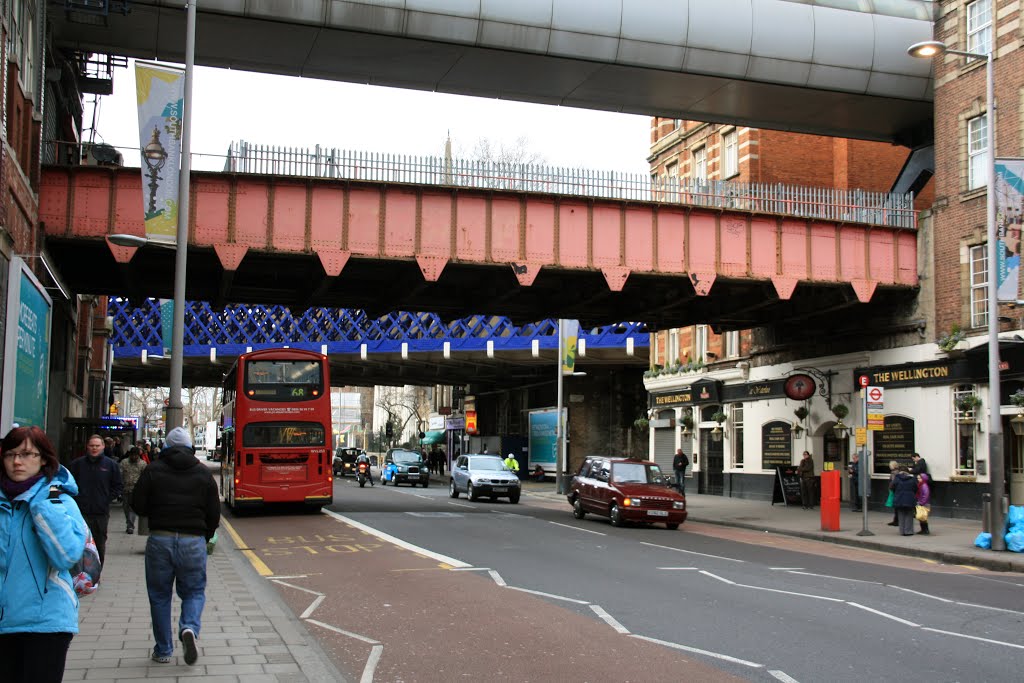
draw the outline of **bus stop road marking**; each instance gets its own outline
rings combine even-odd
[[[229,534],[237,547],[249,561],[260,576],[272,576],[273,572],[259,557],[254,551],[247,547],[243,540],[230,523],[222,517],[221,524]]]

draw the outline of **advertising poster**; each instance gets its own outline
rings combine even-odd
[[[997,239],[997,299],[1001,302],[1015,302],[1019,297],[1019,286],[1021,251],[1022,207],[1022,195],[1024,195],[1024,159],[996,159],[995,168],[996,223]]]
[[[579,321],[566,319],[561,321],[562,347],[563,351],[562,366],[562,371],[563,375],[571,375],[575,370],[575,364],[579,332]]]
[[[147,238],[173,244],[176,240],[178,213],[178,196],[184,90],[184,70],[145,62],[136,62],[136,88],[142,160],[143,204]]]
[[[9,272],[4,369],[0,432],[5,433],[14,425],[35,425],[46,429],[51,309],[52,302],[41,283],[36,279],[22,259],[14,258]]]
[[[531,470],[538,464],[547,471],[553,472],[557,470],[557,434],[556,409],[552,409],[532,411],[529,414],[529,462],[528,466]],[[563,421],[566,412],[563,407]]]

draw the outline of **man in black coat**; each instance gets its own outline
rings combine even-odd
[[[86,455],[72,461],[68,467],[78,486],[79,492],[75,500],[93,536],[101,563],[105,563],[105,552],[111,503],[122,494],[122,478],[118,464],[104,454],[105,443],[103,438],[98,435],[91,435],[87,442]]]
[[[145,571],[155,645],[151,659],[160,663],[170,663],[173,650],[171,626],[171,606],[175,584],[182,602],[178,628],[178,637],[184,649],[184,661],[191,666],[198,658],[196,643],[200,631],[202,611],[205,603],[207,544],[213,537],[219,524],[220,506],[217,486],[209,469],[195,457],[190,436],[184,428],[176,427],[169,432],[159,458],[143,470],[133,492],[132,505],[137,514],[148,517],[150,530],[145,553]]]
[[[673,468],[675,475],[677,489],[681,493],[685,493],[685,472],[690,463],[688,458],[681,449],[677,449],[676,453],[673,459]]]

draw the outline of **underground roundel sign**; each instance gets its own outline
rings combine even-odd
[[[814,394],[816,387],[814,380],[811,376],[804,374],[797,374],[789,377],[786,381],[784,387],[785,395],[792,400],[807,400]]]

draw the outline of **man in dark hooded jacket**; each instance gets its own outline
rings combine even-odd
[[[151,659],[160,663],[170,663],[173,650],[171,626],[171,605],[175,583],[182,602],[177,635],[183,646],[186,664],[194,664],[198,656],[196,645],[205,600],[207,545],[219,525],[220,505],[217,486],[209,469],[195,457],[190,436],[184,428],[176,427],[169,432],[159,458],[143,470],[133,492],[132,505],[137,514],[148,517],[150,530],[145,553],[145,571],[155,645]]]

